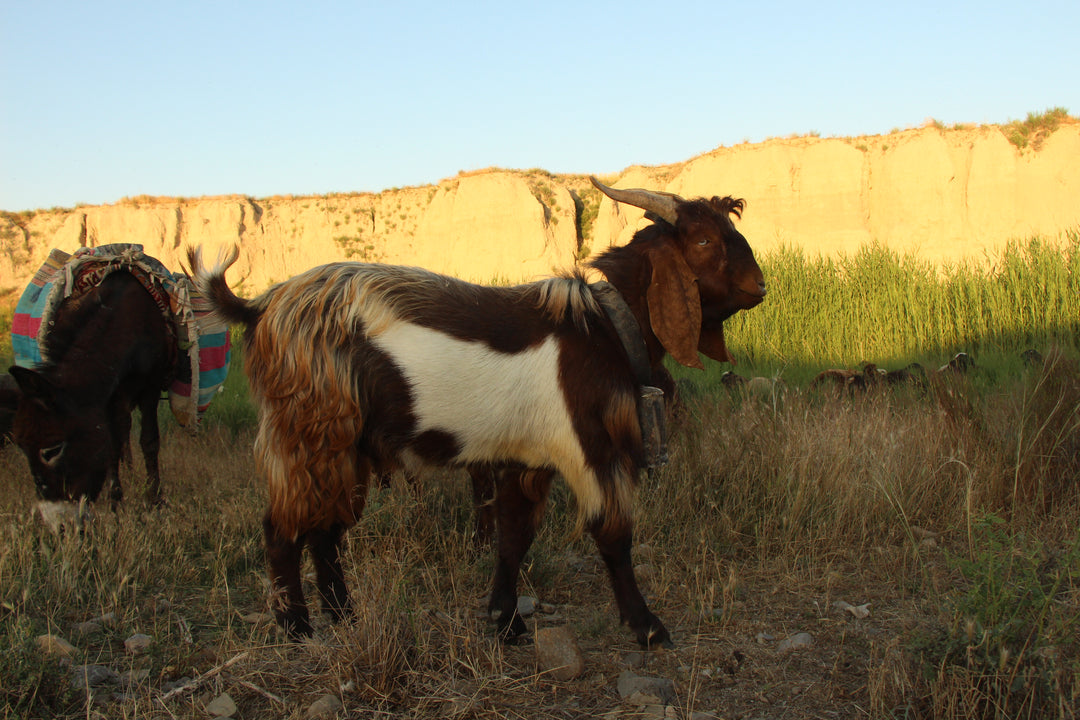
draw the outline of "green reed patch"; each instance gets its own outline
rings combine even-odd
[[[1077,348],[1080,338],[1080,231],[1070,231],[1056,241],[1038,237],[1008,245],[992,263],[971,261],[941,267],[908,253],[901,254],[877,243],[864,247],[853,255],[836,258],[810,257],[798,249],[784,248],[758,258],[770,290],[765,302],[726,321],[728,343],[741,368],[748,365],[760,374],[784,373],[786,377],[806,377],[825,367],[853,367],[865,361],[896,368],[913,361],[942,362],[955,353],[1015,355],[1032,346],[1044,350],[1052,345]]]

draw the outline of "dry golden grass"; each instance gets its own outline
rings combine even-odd
[[[482,610],[493,563],[491,550],[472,547],[469,491],[464,473],[444,473],[421,485],[372,490],[364,519],[349,535],[344,560],[357,618],[338,627],[319,620],[315,640],[290,645],[264,617],[268,602],[260,532],[266,490],[253,475],[250,433],[211,428],[197,439],[173,431],[164,438],[163,464],[168,508],[147,511],[130,481],[126,505],[115,515],[102,505],[85,536],[52,537],[31,517],[32,495],[22,456],[10,446],[0,450],[0,477],[6,478],[0,522],[0,717],[85,718],[206,718],[205,704],[225,691],[238,703],[237,717],[304,718],[311,703],[327,693],[339,697],[348,717],[511,718],[641,717],[642,709],[622,702],[615,685],[622,670],[675,680],[678,698],[668,711],[671,717],[1076,717],[1080,679],[1080,570],[1078,478],[1080,383],[1074,363],[1053,355],[1046,366],[993,391],[977,391],[964,379],[937,379],[928,390],[832,398],[794,389],[765,397],[705,395],[686,403],[673,423],[673,462],[639,485],[636,548],[643,590],[675,636],[675,649],[641,654],[616,617],[607,580],[588,539],[575,536],[575,515],[561,486],[528,562],[520,589],[546,606],[528,622],[537,626],[568,624],[586,655],[585,674],[563,683],[538,672],[531,645],[501,646]],[[137,673],[131,688],[109,685],[90,693],[70,686],[70,666],[91,663]],[[77,648],[70,662],[38,651],[35,639],[46,632],[63,636]],[[813,635],[812,647],[784,654],[776,642],[797,631]],[[154,638],[147,654],[128,655],[122,641],[137,632]],[[114,618],[96,633],[80,637],[72,626],[110,612]],[[840,600],[870,608],[862,619],[833,605]]]

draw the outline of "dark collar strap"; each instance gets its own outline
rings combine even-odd
[[[590,284],[590,289],[612,323],[619,337],[639,384],[643,386],[652,384],[652,373],[647,350],[640,327],[629,307],[616,288],[608,282],[600,281]]]

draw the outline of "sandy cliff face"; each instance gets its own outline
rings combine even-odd
[[[851,140],[802,138],[723,148],[689,161],[669,178],[659,177],[653,186],[688,197],[720,193],[746,197],[748,204],[740,229],[759,253],[783,244],[800,247],[810,254],[852,253],[873,240],[900,251],[912,251],[934,262],[951,262],[994,254],[1008,241],[1039,235],[1056,236],[1064,230],[1080,228],[1080,125],[1068,125],[1051,135],[1039,151],[1019,151],[994,127],[957,131],[926,129]],[[627,241],[641,214],[631,212],[631,229],[617,232],[615,243]],[[645,184],[648,172],[644,171],[632,181]],[[604,206],[602,214],[615,212]]]
[[[183,200],[150,198],[111,205],[0,216],[0,289],[22,288],[52,247],[67,250],[116,242],[138,242],[167,265],[178,269],[187,246],[200,244],[211,259],[220,248],[239,244],[242,259],[229,278],[249,294],[316,264],[351,259],[415,265],[476,281],[518,281],[539,277],[572,265],[578,255],[627,242],[642,222],[641,211],[602,199],[581,176],[555,176],[540,172],[487,171],[446,180],[434,186],[389,190],[379,194],[254,199],[237,196]],[[730,194],[747,199],[748,206],[740,228],[759,254],[783,245],[797,246],[812,254],[852,253],[872,240],[940,262],[992,256],[1008,241],[1038,234],[1049,236],[1080,227],[1080,125],[1068,123],[1052,134],[1038,151],[1016,149],[996,127],[946,131],[930,128],[859,139],[782,139],[715,150],[679,165],[628,169],[612,180],[618,186],[667,190],[687,197]]]

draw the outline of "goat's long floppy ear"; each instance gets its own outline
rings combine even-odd
[[[647,298],[651,328],[665,349],[681,364],[700,369],[704,367],[698,355],[699,338],[701,330],[701,309],[697,278],[679,253],[670,247],[662,247],[649,252],[652,269],[651,281],[647,293]]]
[[[702,327],[698,346],[698,350],[710,358],[722,362],[728,362],[735,366],[735,361],[731,356],[726,347],[723,325],[721,324],[715,327]]]

